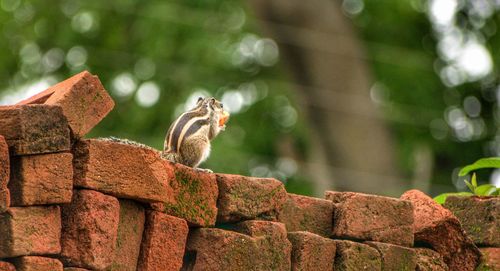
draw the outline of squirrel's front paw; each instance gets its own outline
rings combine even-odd
[[[197,170],[201,172],[209,173],[213,173],[213,171],[209,169],[197,168],[194,169]]]

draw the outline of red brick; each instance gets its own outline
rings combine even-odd
[[[169,182],[172,190],[173,199],[170,199],[165,203],[152,204],[152,209],[185,219],[191,226],[201,226],[203,227],[215,225],[217,214],[217,203],[218,191],[216,178],[215,174],[207,173],[179,164],[173,164],[167,161],[164,161],[167,168],[174,167],[175,177]]]
[[[91,270],[82,268],[74,267],[66,267],[65,266],[64,271],[93,271]]]
[[[56,105],[61,106],[62,110],[68,121],[73,135],[80,139],[86,134],[104,118],[114,107],[114,102],[102,85],[98,77],[93,75],[86,71],[84,71],[64,81],[59,83],[40,93],[26,100],[20,102],[19,104],[29,104],[44,103],[50,105]]]
[[[116,247],[114,254],[112,266],[107,270],[124,271],[135,271],[139,255],[145,220],[145,212],[142,206],[130,200],[119,200],[120,206],[120,216],[118,228],[118,233]]]
[[[11,165],[12,169],[11,179],[9,183],[9,188],[11,192],[11,205],[18,206],[52,204],[69,203],[71,200],[73,184],[72,153],[52,153],[50,154],[34,155],[13,157]]]
[[[0,261],[0,271],[16,271],[15,267],[11,263]]]
[[[378,271],[382,270],[381,267],[381,260],[380,255],[377,250],[365,244],[344,240],[335,240],[336,248],[336,256],[334,266],[335,264],[334,270],[350,271],[367,270],[371,270]]]
[[[415,248],[414,250],[416,254],[416,271],[447,271],[449,270],[442,257],[439,253],[431,249],[425,248]]]
[[[306,231],[288,232],[288,239],[292,245],[291,262],[292,266],[291,270],[294,271],[304,270],[305,271],[309,270],[322,271],[332,271],[334,267],[334,262],[336,251],[335,241]]]
[[[0,188],[0,213],[2,213],[6,211],[10,205],[10,192],[8,189],[4,188]]]
[[[21,256],[23,257],[14,258],[12,261],[15,266],[17,271],[63,271],[63,265],[59,260],[45,257],[35,256]]]
[[[444,207],[448,209],[457,217],[466,233],[468,234],[476,245],[496,247],[500,247],[500,197],[495,196],[489,197],[465,197],[449,196],[446,200]]]
[[[332,230],[333,209],[333,205],[331,201],[322,199],[292,194],[289,193],[287,200],[279,212],[278,217],[278,221],[284,223],[289,232],[298,231],[307,231],[326,237],[330,237]]]
[[[463,230],[457,218],[451,212],[440,205],[419,190],[411,190],[404,193],[401,198],[412,202],[414,206],[414,215],[415,219],[414,228],[415,242],[426,244],[431,247],[442,255],[445,262],[451,270],[474,270],[479,262],[480,252]]]
[[[416,266],[416,255],[413,249],[396,245],[384,243],[370,241],[365,243],[374,248],[378,251],[381,257],[381,269],[384,270],[405,271],[406,270],[411,271],[415,270]]]
[[[10,205],[10,195],[9,191],[7,187],[10,177],[10,163],[9,152],[7,143],[2,135],[0,135],[0,213],[5,212]]]
[[[139,271],[172,270],[180,270],[183,263],[183,258],[188,232],[188,226],[185,220],[154,211],[147,211],[146,224],[137,269]]]
[[[162,160],[158,151],[145,147],[106,140],[99,140],[91,139],[77,142],[73,150],[74,158],[74,180],[75,186],[96,190],[121,198],[125,198],[145,202],[165,202],[172,198],[172,192],[169,185],[169,181],[174,177],[173,168]]]
[[[327,191],[325,194],[326,199],[333,201],[334,207],[333,226],[332,233],[334,237],[344,239],[351,239],[384,242],[410,247],[413,245],[413,236],[412,232],[413,222],[413,209],[410,202],[398,199],[380,196],[349,192],[341,192]]]
[[[476,270],[486,271],[493,270],[500,270],[500,247],[487,247],[483,248],[479,248],[483,256],[481,265]]]
[[[257,270],[291,270],[291,251],[292,247],[287,238],[287,233],[284,224],[276,222],[249,220],[237,224],[235,230],[239,232],[253,237],[259,249],[259,253],[257,257],[260,259],[261,268],[257,268]]]
[[[40,207],[36,207],[11,207],[4,213],[0,215],[0,258],[7,257],[12,257],[35,254],[58,254],[61,250],[60,242],[61,230],[61,216],[59,206],[52,206]]]
[[[16,106],[0,106],[0,134],[4,136],[9,146],[11,154],[16,155],[22,155],[46,153],[65,151],[70,150],[70,134],[67,121],[62,112],[61,107],[50,105],[20,105]]]
[[[260,250],[253,238],[244,234],[226,230],[214,228],[199,228],[192,231],[189,236],[186,249],[186,259],[182,270],[190,271],[209,270],[227,270],[236,271],[259,270],[270,270],[263,268],[265,259],[260,258]]]
[[[114,260],[109,256],[114,254],[119,220],[119,213],[120,209],[118,199],[92,190],[75,190],[73,193],[72,203],[63,205],[62,210],[62,231],[61,246],[62,244],[61,259],[65,265],[93,269],[102,270],[108,268]]]
[[[287,198],[286,191],[282,182],[272,178],[256,178],[237,175],[225,174],[217,174],[217,183],[219,188],[218,209],[218,222],[234,222],[243,220],[254,219],[258,217],[269,218],[277,217],[275,216]]]

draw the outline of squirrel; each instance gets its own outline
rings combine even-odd
[[[194,108],[181,114],[170,126],[166,135],[164,143],[164,148],[162,157],[174,163],[179,163],[203,171],[211,172],[212,170],[196,168],[209,157],[211,149],[211,145],[210,141],[216,137],[220,132],[224,130],[229,117],[229,113],[223,109],[223,104],[219,101],[212,97],[204,98],[200,97],[197,102]]]

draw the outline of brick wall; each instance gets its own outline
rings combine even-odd
[[[115,139],[82,139],[85,135],[112,110],[114,103],[96,76],[83,72],[15,105],[0,107],[0,270],[72,271],[97,270],[312,270],[473,270],[480,264],[480,270],[500,270],[500,198],[454,198],[447,203],[448,211],[420,191],[411,190],[396,198],[348,192],[326,191],[324,199],[288,194],[281,182],[271,178],[257,178],[235,175],[205,173],[161,159],[159,151],[143,145]]]

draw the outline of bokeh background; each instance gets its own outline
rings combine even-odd
[[[232,115],[225,132],[213,141],[212,155],[203,166],[215,171],[276,178],[284,182],[289,192],[320,196],[325,189],[349,190],[396,196],[408,188],[419,188],[432,195],[466,189],[456,172],[459,168],[480,158],[500,155],[499,110],[500,93],[498,67],[500,63],[500,0],[387,0],[375,1],[353,0],[246,0],[181,0],[122,0],[118,1],[86,0],[33,1],[19,0],[0,0],[0,105],[13,104],[83,70],[97,74],[116,102],[115,109],[87,137],[113,136],[131,139],[161,149],[167,128],[176,116],[193,105],[198,96],[214,96],[222,101]],[[500,172],[480,171],[479,183],[499,183]]]

